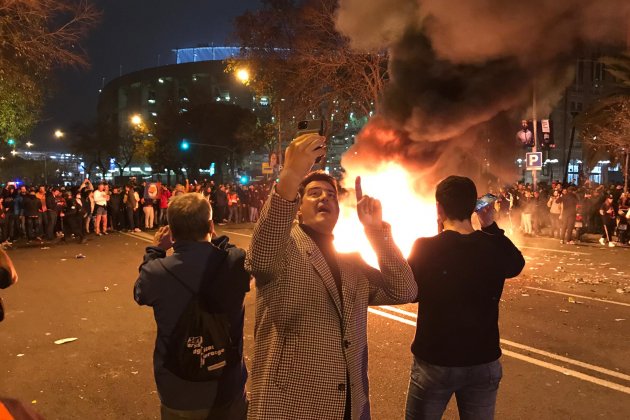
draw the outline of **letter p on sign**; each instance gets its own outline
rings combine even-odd
[[[541,170],[543,165],[542,158],[542,152],[533,152],[529,153],[526,153],[526,169],[529,170]]]

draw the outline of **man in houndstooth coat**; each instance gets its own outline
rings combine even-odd
[[[417,296],[417,287],[410,267],[392,240],[390,226],[382,221],[381,202],[361,194],[360,179],[357,180],[357,212],[379,261],[380,271],[367,265],[358,254],[337,254],[332,246],[332,232],[339,215],[336,182],[323,172],[312,173],[305,178],[316,158],[325,152],[325,138],[315,135],[305,135],[297,138],[287,149],[285,167],[260,216],[246,259],[246,268],[256,277],[256,305],[255,350],[251,373],[251,400],[248,419],[271,420],[295,419],[354,420],[370,418],[368,375],[367,320],[367,305],[401,304],[413,301]],[[293,224],[296,214],[302,223]]]

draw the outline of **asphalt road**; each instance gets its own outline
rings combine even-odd
[[[140,233],[91,237],[88,244],[20,248],[10,251],[20,275],[19,284],[1,292],[8,318],[0,325],[0,395],[16,397],[30,404],[48,419],[158,419],[158,400],[152,375],[152,354],[155,329],[151,309],[137,306],[133,300],[132,288],[149,234]],[[630,417],[630,249],[562,245],[548,239],[528,239],[520,244],[528,262],[520,277],[507,282],[501,304],[501,323],[504,375],[499,392],[496,418],[501,419],[626,419]],[[415,305],[370,308],[369,327],[371,398],[374,419],[402,419],[411,357],[409,348],[415,329]],[[252,351],[255,290],[246,299],[246,355]],[[223,229],[238,246],[247,247],[251,234],[251,226],[227,226]],[[445,418],[457,418],[456,404],[451,400]],[[57,345],[53,341],[65,338],[78,338],[73,342]]]

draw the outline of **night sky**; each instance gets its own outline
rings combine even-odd
[[[233,31],[232,27],[234,18],[246,11],[260,7],[260,0],[94,0],[103,13],[101,21],[84,43],[90,58],[91,68],[86,70],[64,70],[57,73],[56,91],[44,109],[41,123],[36,127],[31,140],[42,148],[61,151],[68,149],[57,143],[52,134],[57,127],[67,132],[75,122],[89,122],[95,120],[98,92],[105,77],[105,83],[119,76],[121,68],[123,74],[158,65],[158,56],[161,65],[174,64],[175,58],[172,49],[177,48],[195,47],[200,44],[235,45],[231,39]]]

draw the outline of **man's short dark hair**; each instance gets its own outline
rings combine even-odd
[[[338,188],[336,179],[330,175],[322,171],[313,171],[306,176],[302,181],[299,186],[298,191],[301,197],[303,197],[306,187],[309,183],[315,181],[321,181],[329,183],[333,187],[336,192],[338,192]]]
[[[470,178],[458,176],[450,176],[440,182],[436,188],[436,201],[442,205],[446,217],[453,220],[469,220],[474,210],[477,198],[477,192],[475,184]]]
[[[177,195],[169,204],[167,212],[167,217],[172,236],[175,241],[200,241],[204,239],[210,231],[210,227],[209,223],[212,218],[212,210],[208,201],[200,194],[192,193]]]

